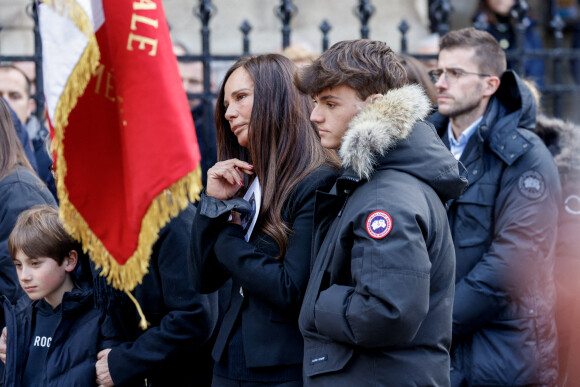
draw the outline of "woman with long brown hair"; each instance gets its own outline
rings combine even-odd
[[[225,304],[222,296],[219,306],[226,311],[217,335],[213,355],[215,361],[213,386],[222,386],[251,384],[294,386],[302,386],[303,342],[297,324],[300,307],[309,276],[315,194],[316,190],[329,190],[334,182],[338,165],[336,156],[323,148],[318,135],[309,119],[311,107],[309,99],[294,88],[292,76],[295,68],[290,60],[280,55],[270,54],[241,58],[228,70],[218,95],[215,118],[216,122],[219,162],[208,171],[207,187],[201,198],[192,231],[192,251],[193,275],[201,292],[216,291],[231,277],[232,281],[231,295]],[[247,242],[246,231],[241,226],[240,213],[252,210],[252,206],[241,198],[252,179],[258,179],[261,189],[258,216]]]
[[[10,110],[4,100],[0,97],[0,295],[6,295],[10,301],[14,301],[20,296],[24,294],[18,282],[15,269],[7,249],[7,243],[8,237],[14,226],[18,216],[22,211],[39,204],[48,204],[56,206],[56,202],[47,188],[35,173],[26,157],[24,150],[16,133]]]

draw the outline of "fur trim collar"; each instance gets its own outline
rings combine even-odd
[[[568,122],[557,118],[549,117],[542,114],[537,116],[537,122],[535,132],[544,142],[548,148],[554,155],[554,160],[559,169],[561,176],[573,173],[580,174],[580,127],[571,122]]]
[[[362,111],[353,118],[345,135],[339,153],[345,168],[352,167],[359,178],[369,179],[375,169],[375,165],[379,157],[386,155],[398,142],[408,136],[416,122],[425,118],[431,110],[431,103],[420,85],[408,85],[401,88],[388,91],[384,96],[365,106]]]

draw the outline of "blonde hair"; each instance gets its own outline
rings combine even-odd
[[[317,59],[319,55],[311,51],[303,45],[299,44],[292,44],[284,49],[281,54],[289,59],[295,63],[300,62],[306,62],[310,63]]]

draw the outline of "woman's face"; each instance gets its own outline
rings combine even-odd
[[[506,16],[508,15],[511,8],[515,3],[515,0],[486,0],[488,6],[491,10],[493,12],[498,15],[502,16]]]
[[[229,122],[231,130],[237,137],[240,146],[247,148],[248,144],[248,137],[249,125],[253,106],[254,94],[254,82],[250,75],[245,68],[241,67],[232,72],[224,87],[224,99],[223,103],[226,110],[225,117]]]

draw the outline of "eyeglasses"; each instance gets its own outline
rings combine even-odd
[[[489,74],[481,73],[469,72],[456,68],[448,68],[446,69],[436,69],[429,71],[429,75],[433,83],[438,82],[441,76],[445,73],[446,80],[451,82],[456,80],[464,75],[475,75],[483,77],[492,76]]]

